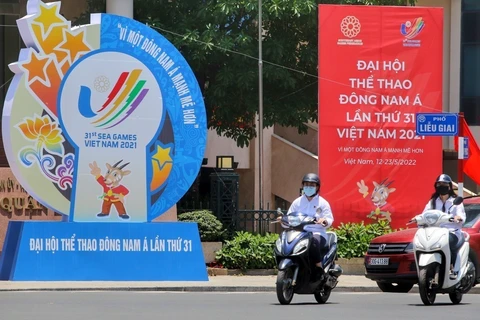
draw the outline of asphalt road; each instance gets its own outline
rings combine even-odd
[[[290,305],[285,306],[279,305],[275,293],[236,293],[138,292],[1,292],[0,297],[0,320],[74,320],[93,319],[97,320],[190,319],[200,320],[221,319],[235,320],[240,319],[260,319],[264,320],[293,319],[340,319],[344,320],[401,319],[477,319],[480,308],[480,295],[465,295],[461,305],[452,305],[447,295],[437,296],[436,305],[427,307],[423,305],[418,294],[351,293],[341,292],[333,293],[326,305],[318,305],[312,296],[296,295]]]

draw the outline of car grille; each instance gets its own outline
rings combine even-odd
[[[395,243],[391,244],[373,243],[375,244],[370,244],[367,252],[370,254],[398,254],[405,253],[405,249],[408,245],[410,243]],[[383,250],[381,253],[381,246],[384,246]]]

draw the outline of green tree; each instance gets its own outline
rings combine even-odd
[[[258,82],[258,0],[134,0],[134,18],[156,29],[176,46],[191,66],[203,91],[210,128],[214,128],[218,133],[236,140],[239,146],[246,146],[256,134],[256,116],[259,101]],[[365,5],[400,5],[415,4],[415,0],[262,0],[262,15],[264,34],[262,42],[263,54],[263,82],[264,126],[268,127],[277,123],[284,126],[296,127],[301,134],[306,132],[305,122],[317,120],[317,94],[318,90],[317,69],[317,20],[319,3]],[[105,0],[88,0],[90,12],[105,11]],[[88,15],[84,15],[78,20],[83,23],[88,23]]]

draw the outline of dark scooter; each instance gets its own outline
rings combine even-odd
[[[331,292],[336,286],[338,282],[338,278],[342,273],[342,268],[334,263],[337,257],[337,235],[333,232],[327,231],[327,252],[324,256],[322,262],[323,268],[319,268],[311,261],[309,253],[311,249],[313,235],[312,232],[304,231],[304,227],[311,224],[315,224],[315,218],[299,212],[293,212],[287,215],[283,215],[282,211],[277,212],[282,215],[280,222],[284,230],[281,234],[275,245],[275,253],[278,270],[276,285],[276,290],[278,301],[284,305],[289,304],[293,298],[294,294],[313,294],[319,304],[325,304],[329,298]]]

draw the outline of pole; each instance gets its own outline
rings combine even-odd
[[[463,124],[464,120],[464,114],[463,112],[459,112],[458,117],[458,190],[457,192],[458,196],[464,197],[463,196],[463,188],[464,176],[463,172],[464,162],[463,158],[465,153],[463,140],[464,136]]]
[[[130,18],[133,18],[134,8],[134,0],[106,0],[106,12]]]
[[[259,60],[258,64],[259,70],[259,122],[258,131],[259,149],[258,154],[259,152],[259,204],[260,210],[263,210],[263,174],[262,170],[263,164],[263,84],[262,67],[263,69],[262,52],[262,0],[258,0],[259,12],[258,25],[259,47]]]

